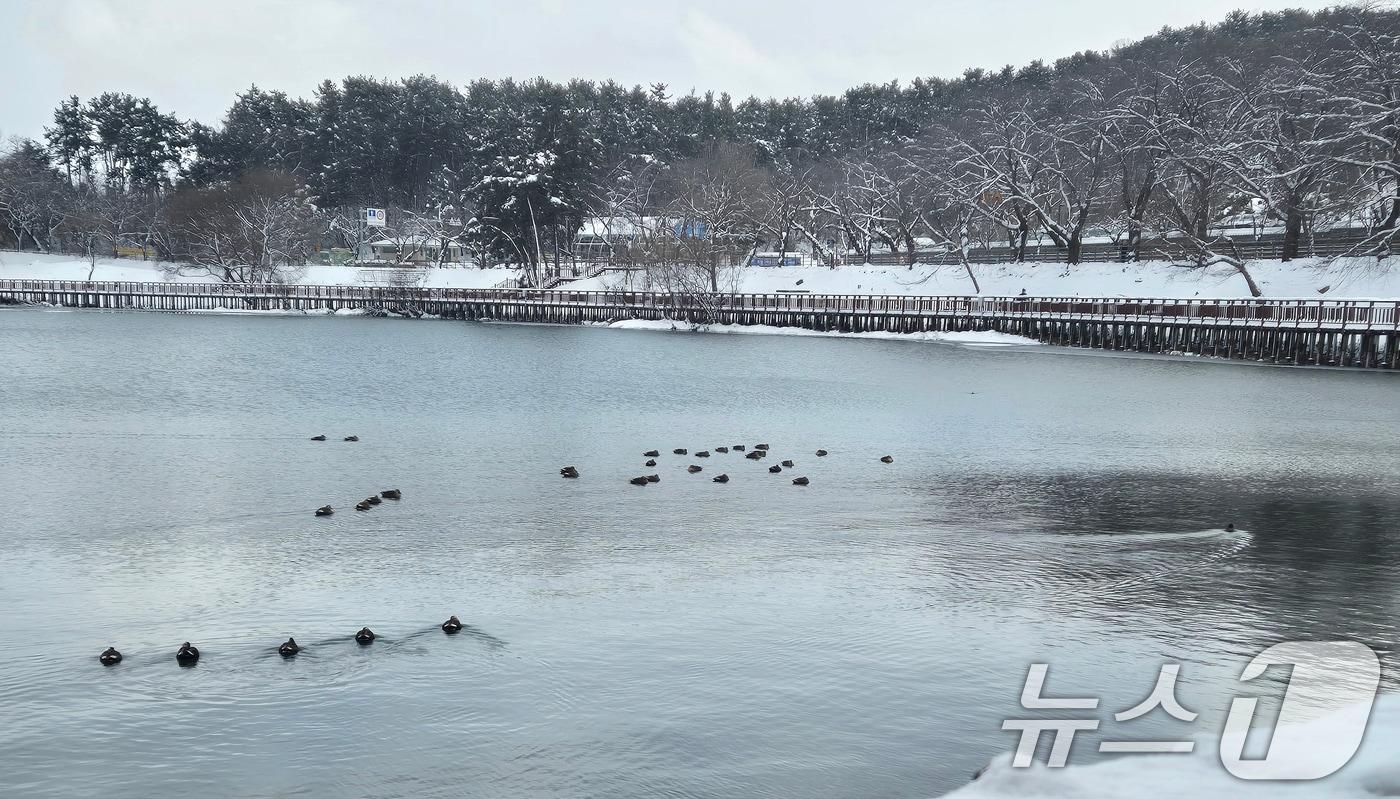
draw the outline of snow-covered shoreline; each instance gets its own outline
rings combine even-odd
[[[856,332],[821,331],[802,328],[761,325],[716,324],[693,326],[681,321],[632,319],[589,325],[590,327],[623,330],[667,331],[746,335],[765,335],[885,340],[890,341],[931,342],[989,347],[1027,346],[1040,347],[1042,343],[1029,338],[993,331],[934,331],[910,333],[901,333],[878,331]]]
[[[754,325],[721,324],[694,326],[682,321],[670,320],[642,320],[635,319],[612,322],[586,323],[582,326],[597,329],[691,332],[725,334],[867,339],[892,341],[931,342],[986,347],[1043,346],[1041,342],[1029,338],[992,331],[964,331],[900,333],[878,331],[858,332],[817,331],[801,328]],[[185,314],[220,316],[344,317],[388,316],[397,318],[438,319],[443,317],[429,314],[411,316],[397,313],[379,314],[362,309],[314,310],[276,309],[246,309],[220,307],[209,309],[193,309],[176,312]],[[519,324],[538,325],[542,323],[487,321],[492,324]],[[581,325],[558,325],[551,322],[549,326],[577,327]],[[75,312],[81,309],[61,308]]]
[[[127,308],[117,309],[81,308],[43,303],[16,306],[51,313],[61,312],[72,313],[151,313],[220,316],[338,318],[357,317],[380,317],[414,319],[440,319],[444,317],[431,314],[412,314],[390,311],[378,311],[361,308],[319,309],[259,309],[220,307],[200,309],[167,310],[159,309]]]
[[[85,259],[69,255],[49,255],[30,252],[0,251],[0,279],[19,279],[75,281],[189,283],[217,283],[209,275],[187,270],[182,274],[168,274],[161,262],[130,259],[98,258],[94,264]],[[422,279],[408,285],[424,288],[490,288],[520,275],[519,269],[447,266],[422,269],[416,276]],[[391,268],[309,265],[298,269],[299,277],[295,282],[300,285],[384,285],[395,270]]]
[[[922,296],[1016,296],[1024,290],[1028,295],[1048,297],[1119,297],[1209,299],[1250,299],[1247,284],[1233,268],[1224,265],[1201,269],[1160,261],[1133,263],[1087,263],[1070,266],[1060,263],[999,264],[974,266],[980,290],[975,291],[961,266],[940,265],[890,266],[852,265],[837,267],[753,267],[741,269],[724,289],[759,294],[798,292],[847,295],[874,294]],[[1278,299],[1400,299],[1400,259],[1383,262],[1361,258],[1326,263],[1319,259],[1303,259],[1291,262],[1261,261],[1248,265],[1266,297]],[[641,289],[640,274],[607,273],[598,277],[565,284],[575,290]]]
[[[725,291],[759,294],[792,293],[859,295],[958,296],[1014,296],[1022,293],[1047,297],[1123,297],[1201,299],[1249,299],[1246,282],[1228,265],[1203,270],[1159,261],[1133,264],[1087,263],[1070,267],[1059,263],[998,264],[975,266],[980,292],[975,291],[961,266],[936,266],[746,267],[733,270],[724,282]],[[1293,262],[1259,261],[1248,266],[1266,296],[1272,299],[1331,299],[1400,300],[1400,259],[1378,262],[1367,257],[1326,263],[1320,259],[1301,259]],[[209,283],[208,275],[168,275],[157,262],[125,259],[98,259],[95,265],[74,256],[0,250],[0,279]],[[392,285],[397,276],[412,278],[406,285],[427,288],[490,288],[519,277],[519,269],[446,266],[406,272],[392,268],[310,265],[302,271],[297,282],[303,285]],[[562,283],[558,288],[575,291],[645,289],[643,273],[607,272],[597,277]]]

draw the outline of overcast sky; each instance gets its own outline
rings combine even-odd
[[[1231,9],[1261,10],[1328,5],[1318,0],[809,0],[707,0],[703,2],[591,0],[237,0],[0,0],[0,136],[38,136],[62,97],[118,90],[152,98],[163,111],[216,123],[237,93],[252,84],[307,97],[322,78],[359,74],[396,78],[424,72],[460,84],[477,77],[611,78],[630,85],[665,81],[673,94],[712,89],[737,95],[784,96],[836,93],[857,84],[927,76],[956,76],[969,66],[989,68],[1063,56],[1082,49],[1107,49],[1117,41],[1141,38],[1164,26],[1219,20]]]

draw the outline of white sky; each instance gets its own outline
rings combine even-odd
[[[307,97],[322,79],[357,74],[396,78],[424,72],[461,85],[477,77],[611,78],[628,85],[665,81],[673,94],[712,89],[740,97],[836,94],[853,85],[926,76],[956,76],[969,66],[992,68],[1043,58],[1046,62],[1082,49],[1106,49],[1119,40],[1140,38],[1166,26],[1218,20],[1234,7],[1255,10],[1328,6],[1326,0],[892,0],[640,0],[237,0],[0,0],[0,136],[38,136],[62,97],[114,90],[152,98],[164,112],[216,123],[238,92],[253,84]]]

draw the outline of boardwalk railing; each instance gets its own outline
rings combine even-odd
[[[225,298],[236,305],[246,300],[306,300],[354,303],[486,301],[647,309],[665,309],[701,304],[715,309],[918,314],[1093,316],[1107,318],[1165,318],[1211,322],[1240,321],[1358,327],[1376,330],[1400,330],[1400,301],[1383,300],[1107,298],[1059,297],[995,297],[954,295],[792,294],[706,294],[703,301],[680,294],[633,291],[570,291],[566,289],[472,288],[423,288],[410,286],[234,284],[214,283],[0,280],[0,295],[26,301],[37,295],[93,295],[140,298],[178,297]]]
[[[805,294],[679,294],[633,291],[571,291],[567,289],[466,288],[348,285],[248,285],[209,283],[0,280],[0,301],[91,307],[182,311],[215,310],[336,310],[350,308],[439,315],[451,318],[566,323],[604,322],[630,318],[679,320],[696,323],[765,324],[834,331],[876,331],[901,332],[996,330],[1060,344],[1158,352],[1187,352],[1293,363],[1327,363],[1394,368],[1400,365],[1395,342],[1400,338],[1400,301],[1387,300],[1016,297]]]

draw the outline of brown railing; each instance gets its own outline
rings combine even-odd
[[[253,285],[210,283],[0,280],[0,295],[23,301],[43,300],[40,295],[110,295],[134,298],[179,296],[242,300],[331,301],[348,303],[459,302],[529,303],[658,310],[702,307],[709,310],[877,314],[917,314],[1035,318],[1091,318],[1113,321],[1155,320],[1202,324],[1252,324],[1323,327],[1388,331],[1400,329],[1400,301],[1385,300],[1104,298],[798,294],[727,294],[698,296],[636,291],[570,291],[565,288],[544,290],[501,288],[433,288],[351,285]]]

